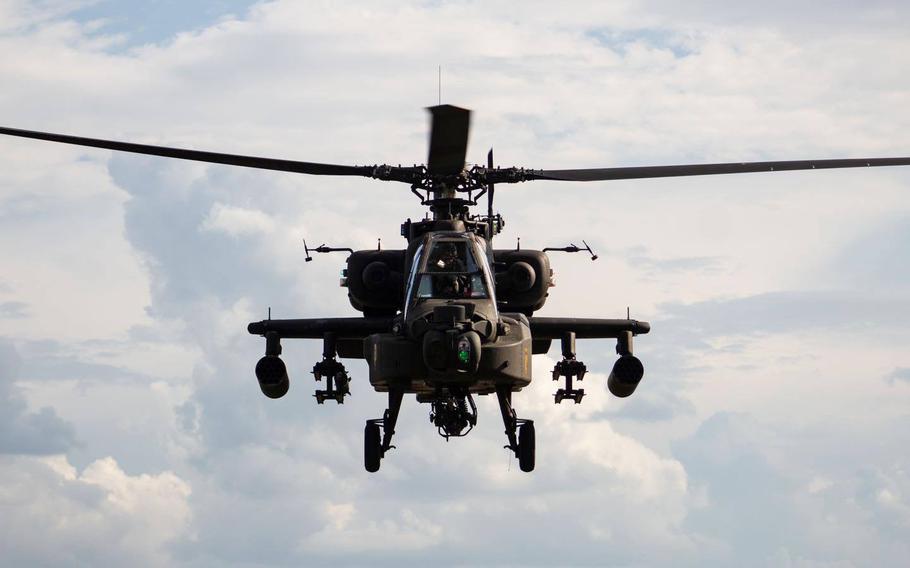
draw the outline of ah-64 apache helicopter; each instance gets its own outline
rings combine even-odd
[[[531,384],[531,354],[547,353],[554,339],[561,342],[562,357],[553,370],[553,380],[565,379],[565,386],[555,393],[556,404],[568,399],[580,404],[585,393],[572,383],[585,377],[586,365],[576,358],[576,338],[616,338],[617,358],[606,385],[617,398],[631,396],[644,375],[643,364],[633,354],[633,336],[650,332],[648,322],[625,319],[538,318],[532,315],[544,305],[554,278],[546,251],[592,252],[589,246],[539,250],[493,248],[492,240],[505,223],[492,209],[495,185],[536,180],[589,181],[813,169],[910,165],[910,157],[760,162],[557,170],[494,167],[491,150],[485,166],[465,167],[470,111],[449,105],[430,107],[432,122],[427,166],[350,166],[273,159],[136,144],[0,127],[2,134],[181,159],[317,175],[356,176],[406,183],[433,215],[421,221],[405,220],[400,229],[409,246],[400,250],[352,250],[321,246],[305,250],[321,253],[342,250],[350,252],[341,285],[347,287],[349,300],[363,317],[268,320],[250,323],[247,331],[266,338],[265,356],[256,364],[255,373],[264,395],[280,399],[289,389],[288,371],[281,358],[281,339],[302,338],[323,340],[323,359],[312,368],[317,381],[326,378],[326,388],[315,392],[318,403],[331,399],[340,404],[349,393],[349,376],[339,358],[367,359],[370,383],[376,391],[388,393],[388,406],[382,418],[366,421],[364,454],[366,470],[376,472],[391,443],[404,394],[415,394],[418,402],[431,404],[431,420],[443,437],[464,436],[477,422],[473,395],[496,394],[510,450],[516,454],[523,472],[535,469],[535,432],[533,420],[517,418],[511,395]],[[487,199],[486,214],[469,212],[484,195]]]

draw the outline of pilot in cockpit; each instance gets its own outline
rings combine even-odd
[[[441,242],[435,248],[435,262],[432,262],[433,270],[443,272],[464,272],[466,268],[464,260],[464,254],[459,255],[458,248],[455,243],[447,242]]]
[[[419,299],[449,299],[472,298],[479,299],[489,297],[482,268],[477,261],[469,241],[448,241],[436,241],[428,254],[424,271],[420,273],[415,273],[416,291],[413,298]]]
[[[433,280],[434,297],[451,298],[461,297],[465,295],[465,288],[468,280],[464,273],[466,272],[466,264],[464,258],[464,244],[460,255],[456,243],[448,242],[441,242],[436,245],[433,256],[430,260],[428,267],[429,271],[434,272],[450,273],[445,275],[434,275]]]

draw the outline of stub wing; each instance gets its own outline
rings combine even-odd
[[[630,332],[634,335],[645,334],[650,331],[650,324],[647,322],[629,319],[566,318],[538,317],[531,317],[529,320],[532,337],[536,340],[561,339],[566,332],[574,332],[576,338],[618,338],[626,332]]]
[[[267,333],[274,332],[281,338],[323,339],[326,333],[333,333],[338,339],[361,340],[375,333],[382,333],[391,331],[392,325],[392,318],[371,317],[349,317],[345,318],[316,318],[294,319],[270,319],[248,324],[248,333],[265,336]]]

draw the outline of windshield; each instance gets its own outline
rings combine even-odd
[[[467,240],[449,241],[442,240],[434,242],[428,256],[425,271],[418,273],[416,277],[416,292],[414,297],[418,299],[426,299],[430,298],[447,299],[469,298],[480,299],[488,298],[489,294],[483,272],[475,257],[473,249]]]
[[[423,249],[423,245],[419,245],[417,249],[409,272],[410,276],[408,281],[408,285],[406,293],[406,298],[412,297],[412,292],[418,272],[417,268],[418,268]],[[404,309],[404,317],[407,318],[408,302],[406,302]]]

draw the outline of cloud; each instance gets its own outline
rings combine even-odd
[[[0,29],[7,31],[25,31],[38,24],[51,22],[69,14],[78,9],[91,4],[94,0],[45,0],[38,2],[29,2],[25,0],[11,0],[0,5]]]
[[[330,504],[326,505],[324,513],[328,521],[327,526],[321,530],[307,536],[300,545],[303,553],[320,553],[327,556],[384,552],[393,552],[398,554],[434,548],[442,542],[443,527],[428,518],[421,518],[408,508],[398,512],[398,519],[389,519],[379,523],[357,519],[358,511],[350,504]]]
[[[615,401],[613,406],[606,412],[603,418],[610,418],[650,422],[665,421],[677,418],[681,415],[695,415],[695,408],[691,401],[682,396],[671,387],[667,389],[648,381],[647,387],[636,392],[634,402],[630,399],[624,402]],[[597,396],[603,396],[598,391]]]
[[[644,268],[653,274],[666,274],[667,272],[692,270],[696,271],[701,270],[717,270],[721,263],[721,259],[710,257],[688,257],[664,259],[656,259],[648,256],[640,252],[630,252],[627,259],[631,265]]]
[[[902,215],[896,217],[892,215],[855,236],[831,258],[828,270],[829,276],[834,282],[865,290],[871,294],[907,294],[907,284],[910,280],[910,268],[905,260],[910,252],[910,217]]]
[[[782,433],[769,428],[766,422],[748,414],[718,413],[705,420],[692,436],[674,444],[674,454],[686,467],[694,491],[704,493],[704,503],[691,509],[685,521],[687,529],[697,531],[711,545],[704,548],[703,562],[713,565],[723,565],[733,562],[743,566],[790,565],[806,566],[857,565],[865,561],[884,565],[895,563],[910,551],[900,534],[907,522],[906,476],[901,465],[896,465],[886,473],[872,468],[853,468],[835,481],[806,477],[813,469],[811,454],[801,458],[780,451]],[[859,549],[865,551],[865,560],[854,556]]]
[[[652,10],[667,18],[675,18],[688,23],[709,23],[720,26],[731,26],[747,28],[759,27],[785,30],[790,33],[805,33],[816,34],[831,30],[854,31],[858,28],[873,32],[878,29],[898,31],[894,19],[907,15],[907,5],[897,0],[877,0],[864,4],[860,12],[856,3],[849,0],[835,0],[826,4],[827,9],[823,14],[808,5],[793,5],[780,0],[773,0],[761,8],[747,4],[728,5],[717,0],[699,0],[688,4],[684,10],[670,2],[660,0],[639,2],[639,8]],[[787,17],[779,17],[784,11]]]
[[[41,458],[0,456],[0,495],[5,513],[0,520],[0,544],[4,551],[4,561],[16,565],[124,565],[160,566],[173,565],[166,547],[170,541],[185,534],[192,517],[187,501],[191,492],[189,484],[171,472],[131,476],[125,473],[113,458],[104,458],[93,462],[80,472],[62,455]]]
[[[884,171],[790,174],[604,184],[521,184],[496,192],[509,223],[497,246],[547,246],[587,238],[604,257],[597,264],[573,254],[553,258],[559,282],[542,314],[620,318],[631,304],[633,316],[653,319],[654,331],[635,342],[648,370],[640,391],[624,402],[607,397],[603,373],[590,373],[582,406],[553,405],[548,359],[537,357],[535,384],[514,397],[519,414],[538,424],[538,470],[523,476],[509,460],[498,410],[489,396],[478,401],[481,421],[470,437],[445,443],[434,434],[423,408],[408,400],[396,436],[397,447],[375,477],[362,472],[362,422],[382,415],[386,397],[369,389],[364,362],[350,361],[354,394],[342,407],[314,405],[309,370],[321,351],[315,342],[284,342],[292,391],[279,402],[262,398],[251,371],[264,346],[244,328],[272,306],[275,317],[354,315],[336,279],[344,258],[328,254],[304,264],[301,241],[359,248],[399,247],[398,222],[424,214],[405,186],[342,178],[313,178],[131,156],[2,139],[0,199],[4,302],[23,303],[22,318],[0,320],[0,334],[16,338],[30,376],[5,390],[15,429],[35,415],[46,451],[70,451],[66,458],[8,457],[4,475],[45,504],[58,518],[18,505],[10,523],[53,526],[42,540],[21,538],[15,549],[25,563],[68,563],[57,555],[89,543],[107,556],[94,563],[124,564],[132,554],[153,564],[449,564],[728,565],[740,560],[805,565],[846,562],[892,564],[908,554],[898,537],[908,495],[900,461],[907,401],[901,389],[857,378],[901,368],[906,289],[897,266],[887,286],[866,297],[861,282],[870,269],[884,280],[900,246],[862,257],[836,251],[906,205],[906,175]],[[0,38],[0,47],[18,57],[0,60],[0,108],[17,109],[13,125],[203,149],[338,163],[414,163],[426,157],[425,106],[436,101],[436,65],[444,64],[444,99],[476,109],[470,157],[478,161],[490,143],[502,165],[561,167],[899,153],[909,142],[906,119],[906,33],[879,32],[879,21],[904,9],[884,4],[821,15],[804,34],[801,8],[790,19],[698,2],[687,16],[661,2],[574,6],[554,13],[551,4],[469,3],[380,5],[268,2],[238,17],[196,26],[143,45],[124,23],[104,24],[69,19],[10,3],[25,24]],[[609,369],[612,342],[580,342],[581,359]],[[856,252],[903,237],[899,226]],[[60,423],[76,428],[84,445],[75,449]],[[42,418],[23,404],[30,404],[58,409]],[[893,341],[860,340],[877,328]],[[892,54],[888,65],[868,65],[883,53]]]
[[[770,292],[749,297],[724,300],[719,299],[685,305],[681,304],[668,304],[662,307],[670,319],[667,323],[676,327],[691,330],[703,337],[715,337],[727,335],[785,333],[814,329],[863,330],[902,328],[906,325],[902,314],[910,310],[910,300],[899,298],[862,297],[851,293],[816,291],[788,291],[784,292]]]
[[[762,565],[762,553],[773,546],[786,541],[787,535],[795,529],[792,511],[787,510],[789,504],[790,481],[773,466],[754,440],[761,439],[760,424],[750,416],[724,413],[712,416],[703,422],[692,437],[675,445],[674,452],[688,469],[694,487],[704,486],[706,506],[692,510],[685,520],[688,526],[721,545],[720,557],[741,558],[746,565]]]
[[[16,319],[25,317],[28,313],[28,306],[26,303],[17,301],[6,302],[0,303],[0,318]]]
[[[242,234],[255,234],[260,233],[267,234],[274,229],[274,223],[265,213],[216,203],[202,223],[201,229],[209,231],[222,231],[235,236]]]
[[[0,454],[54,454],[68,450],[77,442],[73,425],[61,419],[52,407],[43,407],[35,412],[30,412],[20,390],[15,381],[20,369],[21,359],[13,346],[6,342],[0,340]]]
[[[890,384],[896,384],[898,381],[903,382],[910,382],[910,368],[904,367],[899,367],[895,369],[885,377],[886,381]]]

